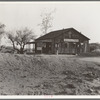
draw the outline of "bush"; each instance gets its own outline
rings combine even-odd
[[[9,46],[7,47],[5,46],[1,46],[0,51],[2,53],[14,53],[14,52],[13,48]]]
[[[96,49],[91,52],[95,52],[100,53],[100,49]]]
[[[90,43],[89,45],[90,49],[90,53],[91,52],[97,49],[100,49],[100,44],[98,43]]]
[[[82,53],[78,56],[87,57],[95,57],[100,56],[100,52],[89,52],[87,53]]]

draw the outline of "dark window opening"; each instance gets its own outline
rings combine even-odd
[[[76,43],[72,43],[72,47],[75,48],[76,47]]]

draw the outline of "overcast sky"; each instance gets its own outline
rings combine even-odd
[[[74,28],[91,39],[90,42],[99,42],[100,44],[100,4],[99,0],[98,2],[88,2],[83,1],[78,2],[74,1],[76,2],[62,1],[64,2],[0,2],[0,22],[6,25],[6,28],[5,28],[7,31],[12,30],[18,29],[23,27],[27,27],[33,30],[38,37],[41,33],[40,28],[38,25],[41,21],[41,17],[40,16],[41,12],[49,11],[47,12],[49,12],[55,9],[57,10],[55,11],[57,12],[53,13],[54,20],[53,18],[53,26],[51,30],[48,31],[52,31],[61,29],[65,28],[64,29],[72,27]]]

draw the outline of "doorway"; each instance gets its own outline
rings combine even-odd
[[[76,54],[77,53],[77,49],[75,48],[77,48],[77,44],[76,43],[70,42],[69,45],[69,54]]]
[[[44,44],[42,48],[42,53],[46,54],[50,54],[51,52],[51,45],[52,47],[51,42],[44,42],[46,43],[42,43]]]

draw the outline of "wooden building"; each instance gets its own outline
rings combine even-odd
[[[67,28],[69,29],[64,29],[51,32],[36,39],[35,41],[36,42],[31,42],[31,44],[33,43],[35,46],[34,52],[37,53],[52,54],[78,54],[83,52],[84,53],[88,52],[89,50],[89,41],[90,39],[79,32],[73,28]]]

